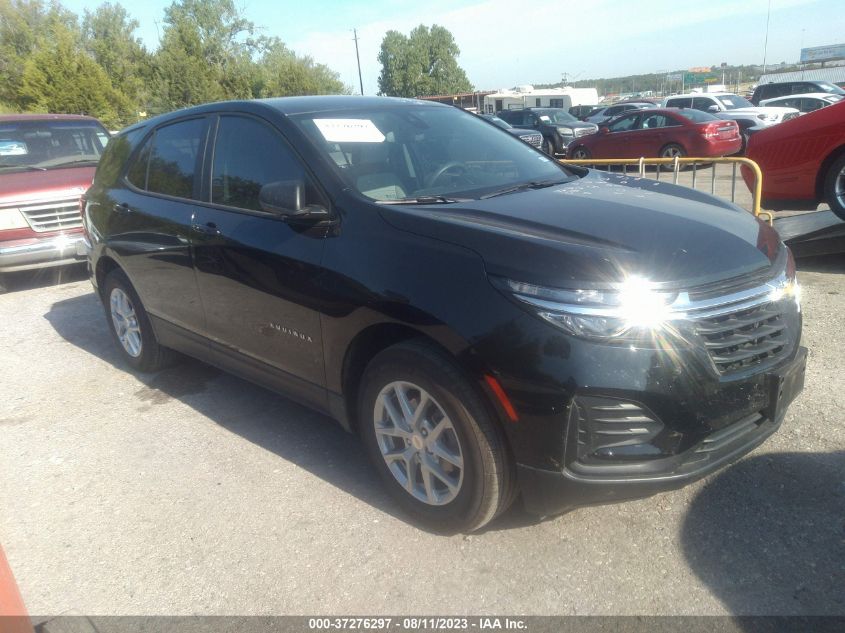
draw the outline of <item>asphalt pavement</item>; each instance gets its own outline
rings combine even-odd
[[[731,467],[687,488],[634,502],[582,509],[540,522],[514,508],[482,533],[446,537],[429,533],[410,523],[384,494],[357,441],[330,420],[277,395],[190,359],[154,375],[135,374],[122,363],[108,333],[102,308],[82,273],[17,281],[0,300],[0,539],[30,614],[487,614],[845,614],[845,274],[845,255],[802,262],[799,275],[804,287],[805,343],[810,352],[805,391],[792,406],[782,428],[761,447]]]

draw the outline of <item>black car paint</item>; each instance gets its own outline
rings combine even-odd
[[[552,148],[555,154],[566,154],[567,142],[574,140],[575,136],[571,138],[564,138],[559,132],[557,128],[562,126],[575,129],[588,129],[595,133],[598,129],[597,124],[576,120],[562,124],[546,123],[541,120],[537,120],[536,123],[531,125],[511,122],[513,121],[507,119],[516,112],[533,112],[534,108],[525,108],[520,110],[504,111],[497,112],[496,115],[515,127],[519,129],[527,129],[539,131],[543,137],[544,141]],[[568,114],[568,111],[561,108],[539,108],[540,111],[547,110],[559,110]]]
[[[785,248],[773,230],[736,207],[691,189],[584,170],[576,182],[457,204],[382,206],[349,190],[287,115],[304,112],[341,109],[348,103],[379,108],[404,107],[401,99],[294,98],[277,100],[212,104],[166,115],[126,130],[114,139],[87,196],[85,226],[93,247],[89,264],[95,287],[112,265],[122,268],[138,291],[161,342],[285,394],[354,427],[356,387],[363,365],[356,353],[375,342],[422,336],[453,356],[484,397],[507,438],[529,509],[542,514],[584,503],[641,495],[677,485],[673,480],[573,484],[568,468],[573,395],[590,394],[629,399],[652,409],[677,436],[677,450],[687,448],[737,417],[768,406],[770,374],[753,372],[730,381],[711,373],[694,350],[598,343],[569,336],[525,309],[491,282],[491,276],[556,287],[603,286],[631,272],[645,273],[663,287],[688,287],[766,271]],[[306,222],[138,192],[123,179],[123,164],[152,129],[163,123],[201,115],[209,121],[226,112],[258,117],[280,131],[324,190],[329,219]],[[520,416],[511,422],[484,378],[495,376]],[[198,194],[208,200],[210,140],[201,155]],[[674,364],[679,353],[688,361],[683,372]],[[796,340],[789,364],[800,356]],[[568,498],[554,494],[564,488]]]

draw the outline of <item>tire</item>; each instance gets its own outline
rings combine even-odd
[[[587,160],[591,158],[591,152],[586,147],[582,146],[577,146],[571,153],[571,158],[574,160]]]
[[[515,495],[515,477],[514,466],[501,431],[494,423],[484,402],[456,365],[446,356],[422,341],[409,341],[390,347],[374,357],[365,370],[359,394],[359,430],[367,452],[389,493],[406,512],[425,527],[441,533],[470,532],[481,528],[508,508]],[[421,420],[415,425],[407,421],[418,411],[421,402],[425,402]],[[400,392],[405,396],[407,407],[405,416],[398,396]]]
[[[5,294],[8,290],[7,280],[6,279],[4,274],[0,274],[0,295]]]
[[[825,177],[824,186],[824,196],[831,209],[840,219],[845,220],[845,153],[831,165]]]
[[[167,365],[172,358],[170,350],[159,344],[147,314],[135,290],[123,271],[117,268],[109,273],[103,282],[102,299],[109,328],[124,361],[135,369],[144,372],[153,372]]]
[[[542,146],[542,151],[551,157],[555,157],[554,147],[553,142],[546,138],[543,139]]]
[[[659,155],[660,158],[672,158],[676,155],[681,158],[686,156],[687,154],[683,147],[675,143],[671,143],[661,148]],[[661,165],[660,168],[663,171],[673,171],[673,168],[671,164]],[[683,165],[678,170],[684,170]]]

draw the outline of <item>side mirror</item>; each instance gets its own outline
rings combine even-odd
[[[711,113],[715,113],[720,111],[719,107],[714,104],[707,107],[707,112]]]
[[[601,134],[606,134],[610,131],[608,126],[603,126],[600,126],[598,132]]]
[[[309,205],[304,205],[305,195],[305,183],[299,180],[271,181],[260,188],[259,195],[259,205],[263,211],[280,215],[289,218],[315,218],[329,216],[326,208],[320,205],[313,204]]]

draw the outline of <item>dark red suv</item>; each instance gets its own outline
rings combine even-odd
[[[91,184],[96,166],[109,138],[106,129],[94,118],[70,115],[2,115],[0,119],[0,292],[3,288],[3,277],[5,273],[84,261],[86,255],[79,204],[80,197]]]

